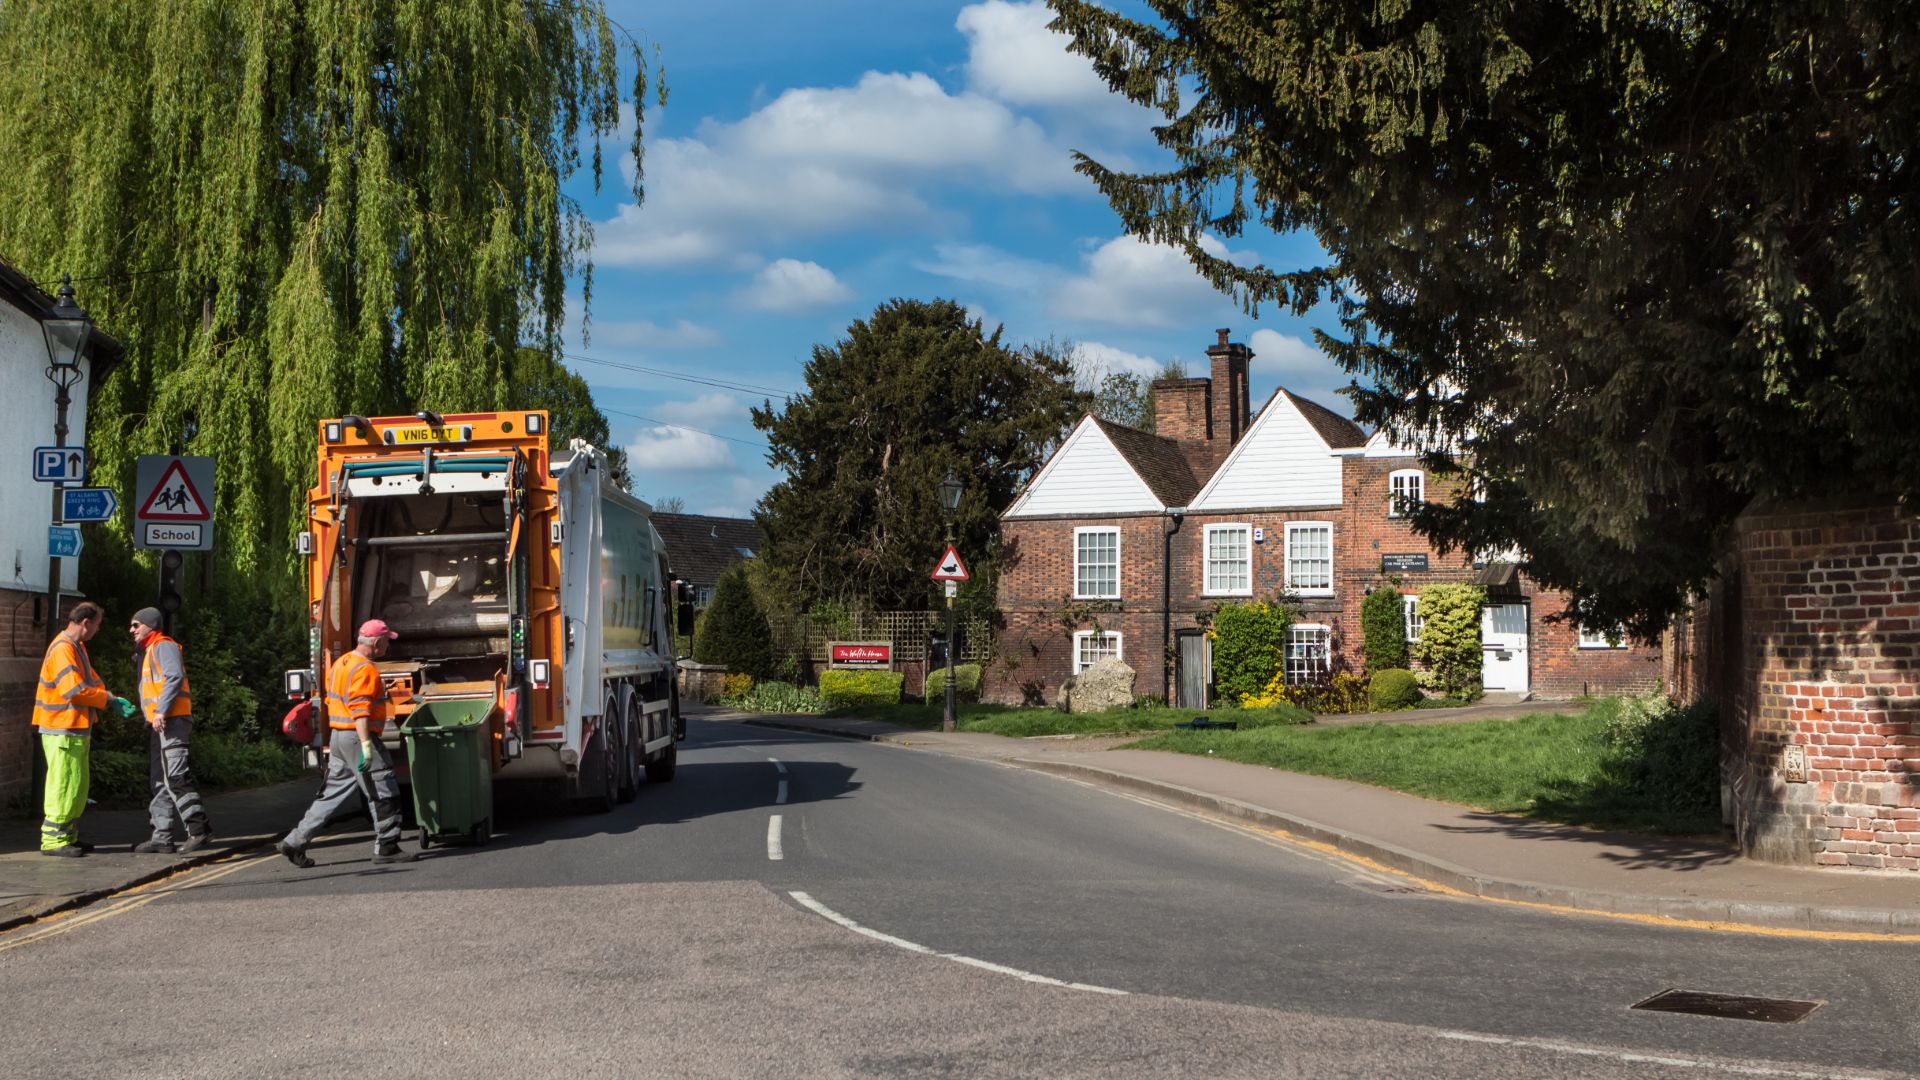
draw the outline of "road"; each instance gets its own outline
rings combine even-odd
[[[677,778],[608,815],[558,814],[521,802],[487,848],[433,852],[415,865],[371,867],[365,833],[316,844],[310,872],[267,857],[221,864],[0,940],[0,1031],[14,1075],[225,1076],[299,1075],[874,1076],[1212,1076],[1631,1077],[1908,1075],[1919,1053],[1920,948],[1674,929],[1416,894],[1340,858],[1074,782],[975,760],[725,723],[693,721]],[[1630,1010],[1633,1003],[1672,987],[1824,1001],[1805,1022],[1779,1025]]]

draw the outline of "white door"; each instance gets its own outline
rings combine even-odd
[[[1486,605],[1482,610],[1483,688],[1488,691],[1523,692],[1529,690],[1528,665],[1528,607],[1524,604]]]

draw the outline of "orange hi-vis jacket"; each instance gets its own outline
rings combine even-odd
[[[150,723],[157,719],[191,716],[190,687],[179,658],[179,647],[173,639],[156,631],[147,640],[141,662],[139,694],[142,714]],[[178,691],[162,715],[158,715],[160,704],[164,697],[170,672],[165,669],[170,666],[178,677]]]
[[[377,667],[372,661],[356,652],[347,652],[337,659],[329,670],[327,685],[327,710],[330,730],[353,730],[357,719],[365,718],[368,722],[370,735],[378,737],[388,716],[388,698]]]
[[[33,725],[43,733],[62,735],[89,735],[98,711],[113,699],[92,668],[85,645],[62,633],[49,645],[41,668],[32,719]]]

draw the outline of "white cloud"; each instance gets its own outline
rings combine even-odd
[[[726,470],[735,467],[733,455],[724,441],[711,435],[676,427],[655,427],[642,430],[627,448],[631,470],[637,475],[655,472],[679,471]]]
[[[645,205],[624,204],[613,219],[597,222],[594,259],[602,265],[652,267],[705,263],[750,266],[753,252],[763,242],[940,219],[945,214],[930,207],[921,189],[967,183],[1000,191],[1094,193],[1073,171],[1067,147],[999,101],[971,92],[949,93],[927,74],[868,72],[853,86],[790,89],[738,123],[703,122],[696,137],[648,143]]]
[[[744,422],[748,416],[748,405],[734,395],[723,393],[706,393],[690,401],[675,401],[663,402],[650,406],[650,410],[665,420],[698,428],[709,428],[732,422]]]
[[[752,307],[770,311],[793,312],[820,307],[850,299],[853,292],[828,269],[814,262],[783,258],[761,269],[748,289],[743,292],[742,299]]]
[[[1124,373],[1146,378],[1156,377],[1164,368],[1164,364],[1154,358],[1133,353],[1099,342],[1087,341],[1077,343],[1073,360],[1077,380],[1082,386],[1094,387],[1109,374]]]
[[[989,0],[962,9],[955,25],[969,38],[968,80],[971,87],[1013,104],[1049,107],[1117,107],[1135,116],[1146,115],[1112,90],[1095,72],[1087,59],[1066,51],[1067,38],[1046,28],[1054,14],[1039,0],[1028,3],[1010,3],[1005,0]]]
[[[1010,253],[990,245],[948,243],[936,245],[934,259],[914,261],[914,268],[923,272],[956,280],[1022,291],[1042,289],[1061,278],[1061,272],[1057,267]]]
[[[1303,377],[1323,383],[1340,370],[1331,357],[1310,341],[1263,327],[1251,335],[1247,344],[1255,354],[1252,365],[1255,370],[1276,374],[1284,385],[1289,377]]]
[[[646,320],[605,321],[596,319],[590,327],[593,344],[623,347],[681,348],[716,346],[722,342],[721,334],[711,329],[681,318],[668,327]]]
[[[1128,234],[1102,244],[1085,258],[1085,274],[1068,280],[1056,293],[1053,306],[1056,315],[1116,326],[1171,326],[1189,323],[1219,310],[1225,297],[1204,280],[1183,253],[1169,246],[1145,243]],[[1222,243],[1211,237],[1202,237],[1202,248],[1215,257],[1231,257]]]

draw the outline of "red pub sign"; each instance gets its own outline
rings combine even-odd
[[[890,642],[829,642],[830,665],[846,667],[890,667],[892,660],[892,647]]]

